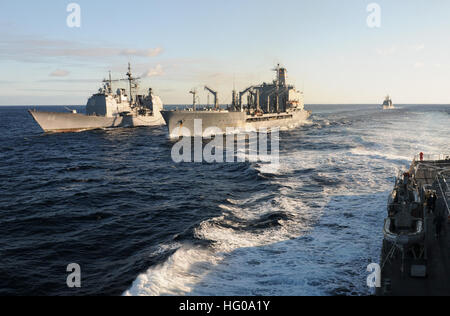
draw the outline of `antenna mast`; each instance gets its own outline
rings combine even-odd
[[[112,78],[111,71],[109,71],[109,93],[112,93]]]
[[[126,74],[128,78],[129,83],[130,103],[131,104],[133,103],[132,88],[132,81],[134,80],[132,76],[131,69],[131,65],[132,64],[128,63],[128,73]]]

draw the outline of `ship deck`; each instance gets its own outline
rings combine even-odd
[[[450,173],[442,172],[444,169],[450,170],[450,161],[433,161],[415,162],[411,168],[414,172],[419,187],[424,185],[428,186],[437,192],[437,201],[435,215],[426,212],[424,220],[426,234],[424,248],[406,256],[403,262],[401,251],[397,250],[391,258],[385,253],[389,253],[390,249],[383,249],[382,260],[382,286],[377,291],[377,295],[392,296],[445,296],[450,295],[450,224],[446,220],[443,229],[443,234],[440,239],[436,239],[436,231],[434,221],[436,215],[440,214],[447,219],[449,215],[448,212],[449,198],[450,194],[448,184],[450,181]],[[412,275],[413,267],[422,269],[426,266],[426,275],[418,276],[419,274]],[[441,174],[440,180],[436,181],[437,174]],[[382,248],[387,248],[386,244]],[[423,256],[420,252],[423,251]]]

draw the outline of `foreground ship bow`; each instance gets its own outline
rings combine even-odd
[[[152,94],[152,90],[150,88],[147,96],[137,95],[133,98],[133,88],[138,88],[137,79],[132,76],[130,66],[129,67],[128,78],[114,81],[128,81],[130,89],[129,93],[130,97],[126,93],[125,89],[117,89],[117,93],[113,93],[111,77],[104,81],[105,85],[87,101],[86,114],[79,114],[74,111],[70,113],[51,112],[29,111],[32,116],[44,131],[57,133],[82,131],[105,128],[122,127],[153,126],[159,126],[165,124],[160,112],[164,108],[160,98]]]
[[[205,137],[217,134],[245,131],[251,129],[293,128],[306,122],[311,113],[304,109],[303,94],[290,85],[286,84],[287,70],[278,66],[275,70],[278,76],[272,83],[252,86],[239,93],[233,90],[232,105],[226,110],[221,110],[219,106],[218,93],[208,87],[204,88],[214,95],[215,101],[214,109],[206,110],[196,110],[196,91],[190,91],[194,96],[193,108],[189,110],[177,111],[162,111],[162,115],[168,126],[170,137],[174,138],[185,136]],[[243,98],[247,94],[247,104],[243,104]]]

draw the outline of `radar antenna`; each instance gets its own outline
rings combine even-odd
[[[103,80],[104,83],[108,83],[109,85],[110,92],[112,92],[112,83],[115,82],[120,82],[127,81],[129,82],[129,86],[130,104],[134,103],[133,102],[133,89],[138,89],[139,85],[138,80],[142,79],[133,77],[131,69],[131,65],[132,64],[128,63],[128,71],[126,75],[128,77],[125,79],[112,80],[111,74],[111,70],[109,73],[109,79],[107,79]]]
[[[131,63],[128,63],[128,71],[126,75],[127,75],[129,83],[130,99],[130,104],[134,103],[133,102],[133,97],[132,90],[133,88],[137,89],[139,85],[138,86],[137,80],[142,79],[140,78],[134,78],[131,71]]]

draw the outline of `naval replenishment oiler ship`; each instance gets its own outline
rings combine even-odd
[[[263,83],[262,85],[252,86],[238,93],[233,90],[232,103],[227,110],[220,109],[218,96],[218,92],[206,86],[205,89],[214,96],[214,109],[208,110],[196,110],[196,90],[190,92],[194,96],[193,108],[188,110],[162,111],[162,115],[167,124],[171,138],[177,138],[183,136],[205,137],[220,133],[224,134],[232,130],[232,134],[250,129],[296,127],[307,121],[312,113],[304,109],[303,93],[299,91],[293,86],[286,83],[287,70],[279,65],[274,70],[278,75],[272,83]],[[244,104],[243,99],[247,94],[247,104]]]
[[[109,74],[109,79],[103,81],[104,85],[98,92],[89,98],[86,107],[86,114],[80,114],[75,111],[65,113],[53,112],[29,111],[32,116],[35,120],[45,132],[59,133],[70,132],[76,132],[95,129],[121,127],[156,126],[164,125],[164,120],[160,112],[164,108],[160,98],[152,94],[152,89],[149,89],[148,95],[135,95],[133,98],[133,91],[138,89],[138,80],[141,78],[134,78],[131,72],[131,67],[129,63],[127,77],[127,79],[113,80]],[[120,88],[114,93],[112,88],[113,82],[120,82],[122,81],[128,81],[129,85],[129,97],[125,89]]]

